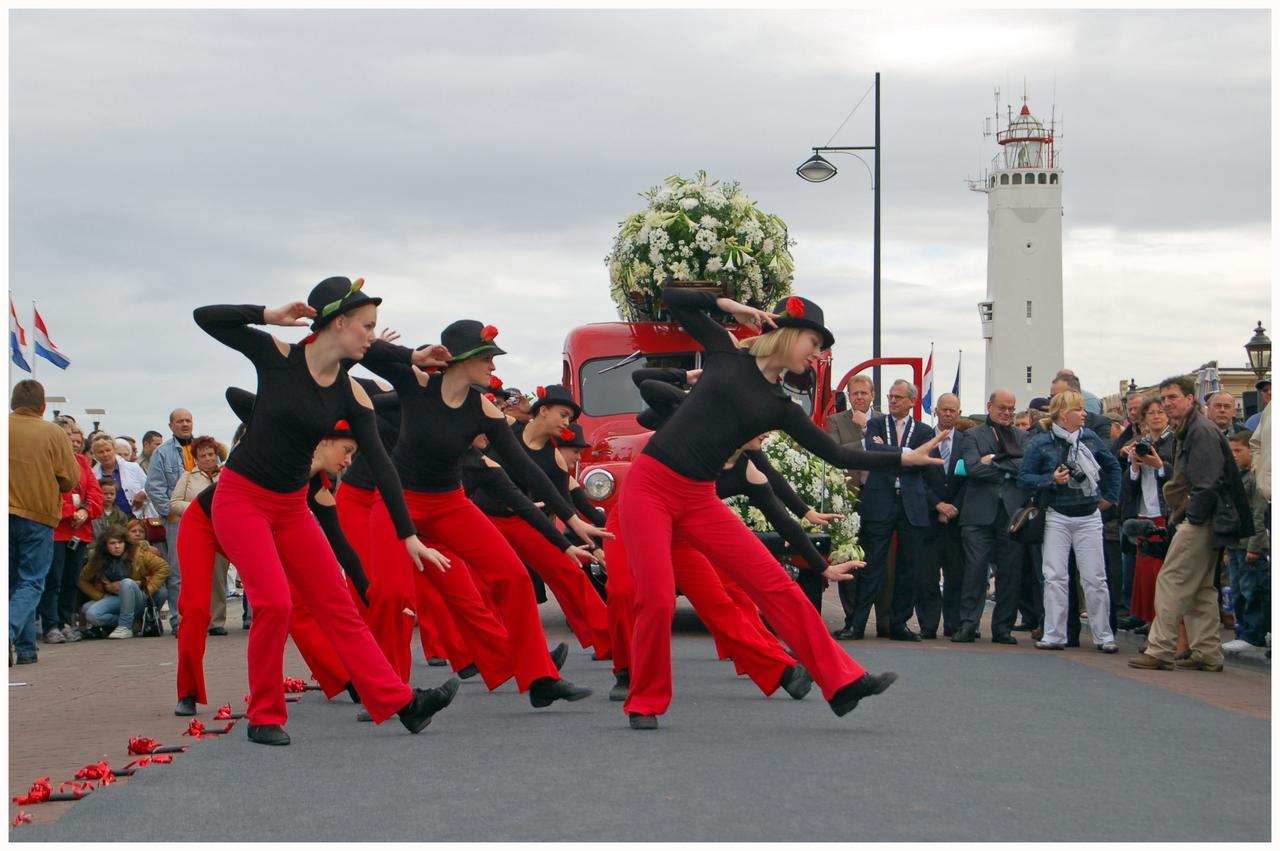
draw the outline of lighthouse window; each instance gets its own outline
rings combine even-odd
[[[1014,173],[1012,181],[1013,185],[1022,185],[1022,177],[1021,173]]]
[[[1026,319],[1032,319],[1032,301],[1027,299],[1026,304]]]
[[[1058,184],[1058,175],[1053,173],[1050,177],[1050,184]]]
[[[990,186],[993,187],[996,185],[996,179],[993,175],[990,179]]]
[[[1040,173],[1038,179],[1038,184],[1046,184],[1047,180],[1047,176],[1046,173]]]
[[[1009,174],[1002,174],[1000,177],[1000,181],[1001,185],[1009,185]]]
[[[1032,366],[1028,365],[1026,368],[1026,382],[1028,385],[1032,384]]]

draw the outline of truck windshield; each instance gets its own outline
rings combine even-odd
[[[631,377],[636,370],[643,368],[661,368],[676,367],[686,369],[695,369],[695,357],[693,353],[676,353],[638,357],[622,366],[600,374],[604,370],[627,359],[627,355],[589,360],[581,367],[579,377],[582,409],[588,416],[599,417],[623,414],[638,414],[644,407],[643,400]]]

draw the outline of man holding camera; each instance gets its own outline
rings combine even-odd
[[[1154,620],[1149,630],[1147,651],[1129,660],[1129,667],[1147,670],[1185,670],[1222,671],[1223,663],[1217,592],[1214,581],[1221,536],[1239,529],[1239,515],[1227,487],[1224,461],[1227,453],[1220,428],[1197,409],[1192,380],[1184,376],[1167,379],[1158,387],[1163,408],[1175,425],[1174,476],[1164,487],[1169,526],[1173,531],[1165,561],[1156,580]],[[1192,657],[1174,661],[1180,619],[1185,625]]]

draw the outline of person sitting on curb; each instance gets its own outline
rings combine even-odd
[[[146,594],[151,596],[158,610],[165,600],[165,583],[169,569],[168,563],[148,549],[131,542],[126,528],[114,526],[103,532],[96,543],[93,554],[80,575],[79,587],[90,600],[81,610],[84,624],[99,627],[115,626],[107,637],[111,639],[125,639],[133,637],[134,616],[140,615]]]

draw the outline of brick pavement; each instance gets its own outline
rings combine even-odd
[[[142,734],[166,744],[181,744],[189,720],[173,716],[176,643],[168,633],[161,638],[82,642],[57,646],[40,645],[40,663],[10,668],[9,709],[9,797],[25,794],[33,780],[49,775],[54,788],[86,764],[106,759],[117,768],[133,759],[125,753],[129,737]],[[1222,673],[1136,671],[1127,667],[1127,656],[1137,651],[1138,639],[1120,633],[1121,652],[1110,656],[1098,653],[1090,645],[1050,655],[1166,689],[1229,711],[1261,719],[1270,719],[1270,672],[1231,665]],[[197,716],[208,723],[217,704],[229,702],[238,711],[247,688],[244,665],[247,632],[240,628],[237,606],[228,611],[228,637],[209,637],[205,676],[212,705]],[[914,644],[893,643],[895,647],[926,653],[991,652],[989,640],[961,646],[942,639]],[[541,608],[549,641],[571,640],[562,615],[553,600]],[[56,821],[74,803],[49,803],[23,808],[36,823]],[[829,589],[823,605],[824,618],[832,630],[840,627],[840,605],[834,589]],[[696,632],[701,628],[683,598],[677,610],[676,632]],[[306,678],[306,666],[291,643],[287,646],[285,675]],[[1000,648],[1001,652],[1042,654],[1022,632],[1019,646]],[[881,640],[868,638],[867,642],[847,642],[846,648],[856,656],[861,645]],[[10,822],[20,809],[9,800]],[[314,700],[320,696],[312,692],[303,699]]]

